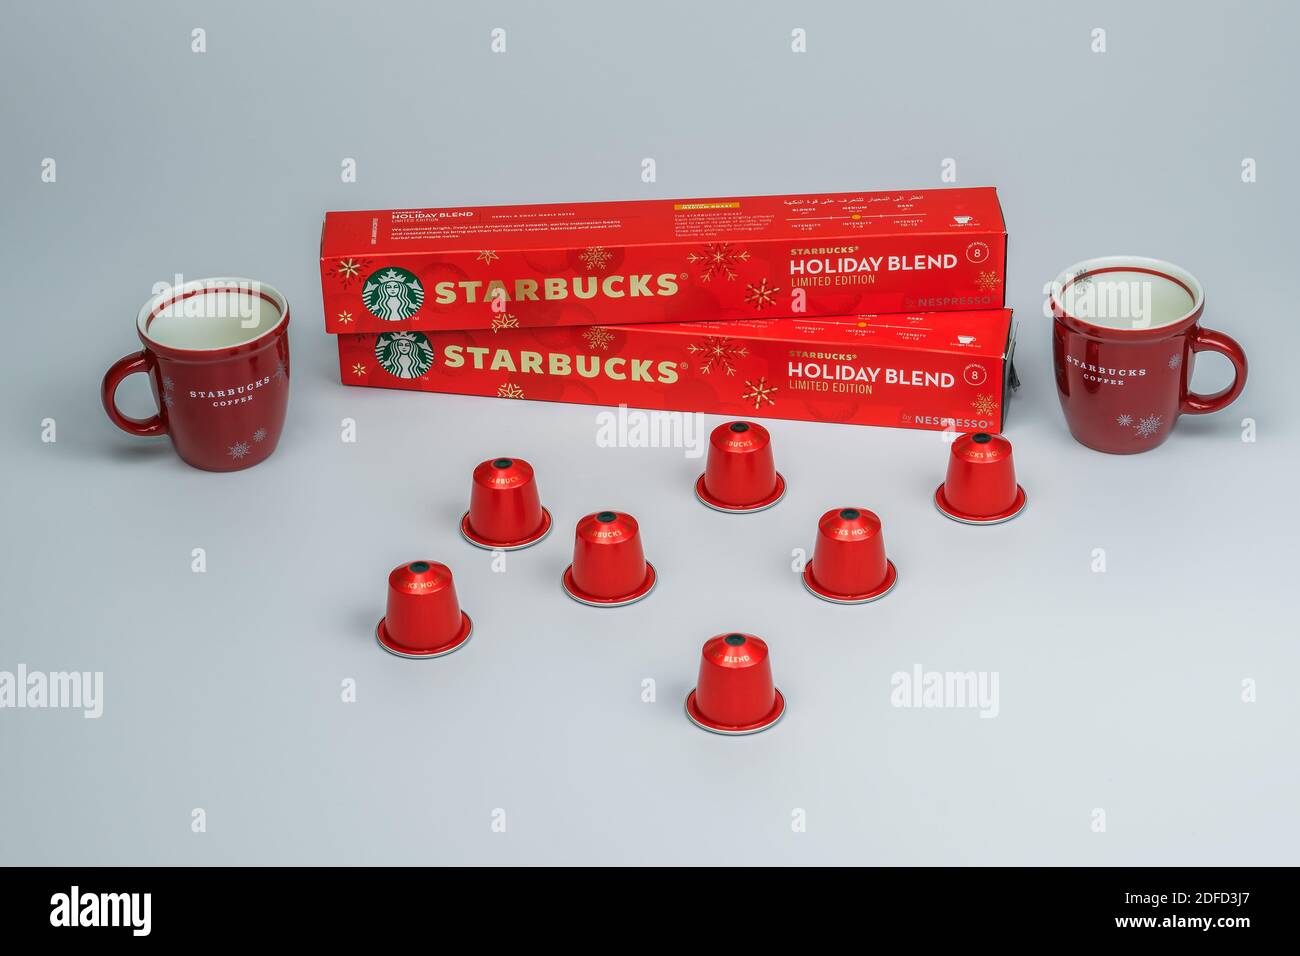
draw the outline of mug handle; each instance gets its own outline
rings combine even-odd
[[[1202,395],[1189,391],[1182,400],[1181,411],[1188,414],[1204,414],[1217,411],[1231,404],[1241,393],[1246,383],[1248,368],[1246,356],[1240,345],[1235,340],[1223,333],[1198,327],[1193,332],[1190,342],[1192,352],[1209,351],[1218,352],[1226,356],[1234,366],[1234,379],[1228,387],[1209,395]]]
[[[113,364],[104,376],[101,389],[101,397],[104,408],[111,421],[124,431],[133,435],[149,437],[166,434],[166,427],[160,415],[154,415],[146,419],[137,419],[125,415],[116,407],[115,396],[118,386],[128,375],[151,371],[154,362],[147,353],[140,351],[124,357]]]

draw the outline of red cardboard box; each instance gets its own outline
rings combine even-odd
[[[631,324],[692,320],[855,315],[861,313],[998,309],[1004,305],[1005,227],[994,188],[955,188],[885,192],[342,212],[327,212],[320,247],[325,326],[330,333]]]
[[[707,413],[741,417],[764,417],[958,431],[1001,431],[1011,385],[1014,326],[1009,309],[951,313],[887,314],[831,319],[776,319],[487,331],[420,332],[405,330],[339,336],[340,372],[345,384],[464,394]]]

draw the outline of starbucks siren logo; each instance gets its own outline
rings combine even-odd
[[[427,337],[421,333],[403,332],[390,334],[381,334],[376,338],[375,349],[376,358],[381,367],[395,377],[403,379],[416,379],[426,373],[434,363],[434,353]]]
[[[424,300],[424,289],[415,275],[409,271],[401,268],[389,267],[371,274],[367,279],[362,292],[363,303],[374,316],[386,321],[399,321],[411,318],[420,308]]]

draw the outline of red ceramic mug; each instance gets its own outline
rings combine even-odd
[[[109,418],[124,431],[139,436],[169,436],[179,456],[191,466],[212,471],[232,471],[250,467],[269,457],[279,441],[285,417],[289,385],[288,302],[270,285],[243,278],[214,278],[193,281],[154,296],[139,311],[136,327],[144,348],[119,360],[107,371],[102,384],[102,401]],[[126,375],[148,373],[159,413],[143,420],[126,416],[116,407],[115,392]]]
[[[1200,326],[1204,305],[1203,285],[1187,271],[1166,261],[1130,256],[1087,259],[1064,271],[1049,287],[1049,303],[1054,322],[1053,354],[1058,392],[1069,429],[1077,441],[1093,449],[1120,455],[1147,451],[1164,442],[1180,414],[1205,414],[1223,409],[1239,396],[1247,380],[1247,360],[1241,347],[1230,336]],[[1234,367],[1234,379],[1228,387],[1207,396],[1189,390],[1195,355],[1203,350],[1225,354]]]

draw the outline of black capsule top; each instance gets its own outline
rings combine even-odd
[[[491,463],[496,468],[503,469],[511,467],[514,463],[512,459],[506,458],[498,458]]]
[[[724,639],[725,643],[731,646],[739,646],[746,643],[746,639],[744,635],[736,633],[727,635]]]
[[[409,565],[409,571],[416,573],[423,573],[429,571],[431,565],[427,562],[419,561]]]
[[[987,433],[980,432],[972,436],[972,440],[974,443],[983,444],[990,442],[992,440],[992,436]]]
[[[612,511],[602,511],[596,515],[596,520],[605,523],[614,522],[617,518],[617,514]]]
[[[733,422],[730,426],[730,430],[733,432],[742,433],[748,431],[750,426],[747,422]]]
[[[839,515],[842,519],[849,520],[855,520],[859,518],[860,514],[859,510],[851,508],[847,508],[840,511]]]

